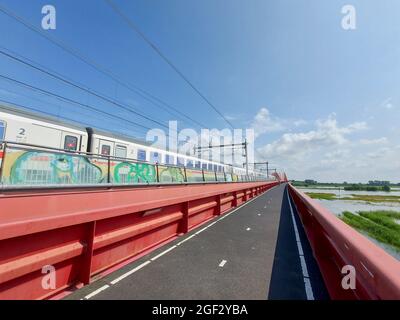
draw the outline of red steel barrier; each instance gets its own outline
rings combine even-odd
[[[89,283],[92,277],[117,264],[176,237],[217,215],[220,215],[275,186],[279,182],[249,182],[245,183],[160,186],[154,186],[126,189],[81,190],[6,194],[0,195],[0,299],[43,299],[51,297],[73,285]],[[45,265],[53,266],[55,269],[56,289],[42,284],[46,275]]]
[[[332,299],[400,299],[400,262],[339,219],[333,214],[302,192],[289,185],[289,191],[299,214],[309,241],[330,295]],[[349,272],[342,272],[342,268],[347,265],[354,266],[356,273],[356,289],[346,289],[342,288],[342,280]]]

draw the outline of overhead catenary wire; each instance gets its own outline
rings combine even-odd
[[[40,113],[43,111],[37,108],[36,108],[11,101],[2,99],[0,99],[0,102],[7,105],[12,106],[18,107],[24,109],[35,112]],[[53,113],[47,112],[46,114],[53,117],[66,120],[70,122],[74,123],[78,122],[76,120],[65,116],[61,116]],[[79,123],[83,125],[91,127],[93,125],[92,124],[80,120]],[[97,125],[95,127],[98,129],[105,131],[109,131],[109,128],[105,128]],[[114,132],[113,130],[113,133],[121,133],[119,132]]]
[[[126,22],[128,26],[144,40],[164,61],[185,81],[213,110],[234,130],[234,126],[202,92],[191,82],[169,58],[167,58],[165,54],[141,31],[133,21],[133,20],[126,15],[116,6],[112,0],[104,0],[113,10],[116,14]]]
[[[149,121],[157,124],[163,127],[170,128],[159,121],[161,120],[156,120],[137,111],[132,109],[132,108],[122,104],[119,102],[103,95],[99,93],[88,87],[84,87],[73,82],[60,75],[58,75],[42,68],[38,67],[15,56],[11,55],[4,51],[0,49],[0,54],[32,68],[47,75],[52,77],[69,85],[79,89],[94,96],[123,109]]]
[[[123,81],[111,71],[84,55],[79,51],[68,46],[68,45],[45,32],[33,25],[4,6],[5,5],[0,4],[0,11],[23,25],[27,28],[43,37],[55,45],[78,59],[114,81],[125,88],[137,94],[154,105],[166,111],[171,114],[167,109],[169,109],[182,116],[199,126],[205,128],[206,126],[198,121],[189,116],[152,94],[142,89],[135,85]],[[153,100],[158,102],[156,104]]]
[[[112,114],[94,107],[69,98],[37,87],[32,85],[4,75],[0,74],[0,78],[16,84],[22,86],[23,86],[32,90],[40,92],[47,95],[52,96],[70,103],[72,103],[102,114],[106,115],[131,124],[148,130],[152,129],[148,127],[141,124]]]

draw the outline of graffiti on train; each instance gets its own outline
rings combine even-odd
[[[53,153],[35,151],[33,152],[11,152],[7,154],[4,165],[3,182],[15,185],[28,184],[72,184],[97,183],[101,181],[102,177],[102,170],[88,161],[85,157]]]
[[[137,163],[117,162],[111,161],[109,165],[107,160],[99,158],[90,159],[79,155],[70,155],[36,151],[33,152],[29,151],[23,152],[20,151],[16,152],[8,152],[5,158],[2,178],[3,184],[18,185],[31,184],[38,185],[61,184],[96,184],[109,182],[122,183],[148,183],[157,182],[157,175],[155,166],[150,164]]]
[[[114,169],[114,181],[117,183],[148,183],[157,182],[157,175],[155,166],[150,164],[138,163],[131,163],[123,162],[116,165]]]

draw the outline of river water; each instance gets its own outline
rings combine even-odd
[[[392,203],[388,202],[384,203],[368,203],[364,201],[340,200],[334,200],[314,199],[334,214],[338,215],[345,211],[349,211],[353,213],[360,211],[387,210],[397,211],[400,212],[400,203]],[[316,189],[306,188],[297,188],[304,192],[325,193],[332,193],[340,197],[348,197],[352,194],[369,195],[381,195],[400,196],[400,189],[391,189],[394,191],[388,192],[350,191],[346,191],[337,189],[320,188]],[[361,232],[364,236],[382,248],[391,255],[400,261],[400,253],[390,246],[380,242],[370,237],[363,232]]]

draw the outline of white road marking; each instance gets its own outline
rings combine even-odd
[[[219,267],[222,267],[226,264],[227,260],[222,260],[219,265]]]
[[[175,245],[173,246],[168,249],[164,251],[152,258],[149,260],[153,261],[157,259],[165,254],[169,252],[178,246]]]
[[[287,191],[287,197],[289,204],[291,215],[292,220],[294,229],[299,256],[300,261],[302,270],[305,289],[307,300],[314,300],[314,297],[312,288],[311,283],[309,278],[309,274],[304,255],[304,253],[300,239],[298,229],[290,199],[288,188]]]
[[[160,257],[165,254],[169,252],[181,244],[189,240],[205,230],[215,224],[219,221],[223,219],[257,199],[263,195],[267,192],[279,186],[277,185],[248,201],[242,204],[221,217],[214,222],[190,236],[179,242],[172,247],[164,251],[158,255],[143,263],[131,270],[127,272],[110,282],[110,285],[108,284],[105,285],[85,296],[83,299],[89,299],[101,292],[109,288],[110,286],[115,284],[129,276],[144,267]],[[227,261],[226,260],[222,260],[219,266],[223,267]],[[251,230],[249,227],[247,230]]]
[[[129,271],[117,278],[110,282],[113,284],[113,285],[120,281],[129,276],[135,272],[139,270],[150,263],[152,262],[148,260],[140,265]]]
[[[196,236],[196,234],[194,234],[186,238],[178,243],[177,242],[177,246],[178,246],[187,241]]]
[[[89,299],[101,292],[105,290],[110,287],[109,285],[105,285],[103,286],[89,294],[84,297],[85,299]]]

